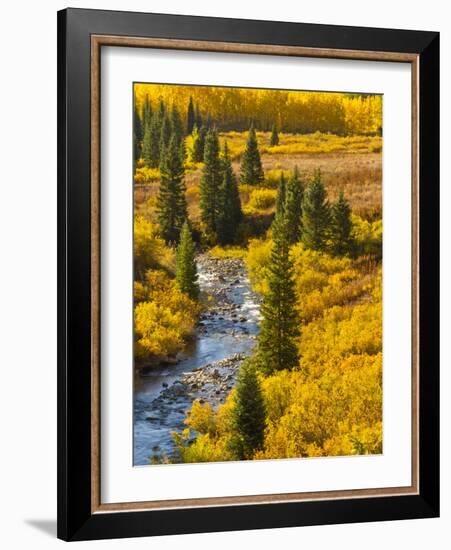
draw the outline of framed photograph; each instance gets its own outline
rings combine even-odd
[[[58,535],[64,541],[432,517],[439,515],[439,208],[439,34],[431,32],[69,9],[58,12],[58,187],[59,199]]]

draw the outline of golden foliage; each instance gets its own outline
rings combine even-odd
[[[323,371],[322,376],[315,378],[306,376],[299,372],[277,374],[263,381],[263,387],[268,409],[271,413],[265,440],[265,449],[257,454],[255,458],[267,458],[321,456],[380,453],[381,449],[382,394],[381,383],[382,370],[380,353],[374,356],[366,355],[351,355],[341,361],[329,361]],[[281,405],[280,399],[282,395],[286,402]],[[275,396],[276,406],[272,403]]]
[[[143,102],[147,96],[156,109],[160,98],[168,105],[174,104],[182,114],[186,112],[190,96],[199,104],[202,114],[208,114],[216,121],[227,121],[228,129],[234,129],[247,124],[252,118],[258,127],[263,127],[269,130],[274,122],[284,132],[300,131],[304,133],[320,131],[346,135],[354,134],[371,135],[377,134],[382,126],[382,96],[369,96],[354,94],[302,91],[292,91],[260,89],[148,84],[136,83],[135,88],[135,98],[138,109],[142,109]]]
[[[265,211],[274,207],[276,201],[277,191],[274,189],[258,188],[260,189],[255,189],[251,192],[248,204],[246,205],[245,212],[252,213],[260,211]]]
[[[267,291],[267,278],[269,273],[268,270],[272,245],[272,241],[269,239],[253,239],[249,241],[248,252],[245,258],[245,261],[250,281],[254,289],[261,294],[265,294]]]
[[[353,235],[356,241],[360,253],[366,255],[371,254],[381,258],[382,256],[382,221],[381,219],[371,222],[364,220],[358,216],[352,214],[353,231]]]
[[[135,271],[137,278],[142,278],[148,268],[162,268],[172,273],[175,268],[175,255],[173,250],[166,246],[163,240],[159,237],[158,226],[152,223],[142,216],[135,216],[134,225],[134,231],[133,254]]]
[[[194,329],[199,312],[199,305],[179,290],[174,279],[169,278],[165,272],[157,270],[148,270],[145,275],[144,281],[135,282],[134,289],[135,305],[135,359],[156,359],[174,356],[183,349],[185,340],[193,334]]]
[[[232,412],[234,404],[234,392],[232,391],[225,402],[215,413],[207,402],[203,406],[198,400],[194,401],[193,405],[185,421],[188,427],[180,433],[174,432],[173,437],[182,462],[188,463],[213,462],[233,460],[233,455],[230,449],[232,434]],[[196,438],[191,442],[192,431],[196,432]]]
[[[160,176],[160,170],[157,168],[151,168],[144,166],[137,166],[134,176],[134,180],[135,184],[146,185],[159,180]]]

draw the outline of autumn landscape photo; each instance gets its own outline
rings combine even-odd
[[[134,268],[134,466],[147,465],[382,454],[382,96],[367,94],[134,83],[133,122]]]

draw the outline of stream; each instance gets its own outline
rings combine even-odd
[[[149,465],[151,457],[174,457],[175,449],[171,432],[181,430],[186,427],[183,422],[194,400],[199,399],[201,403],[208,401],[214,410],[223,402],[235,383],[238,369],[241,362],[251,351],[255,344],[260,316],[259,298],[251,289],[242,259],[218,259],[203,255],[197,257],[200,290],[212,297],[211,304],[203,313],[196,329],[196,337],[180,361],[175,364],[136,372],[134,378],[134,447],[133,462],[135,466]]]

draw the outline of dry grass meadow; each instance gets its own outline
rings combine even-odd
[[[265,187],[276,188],[281,171],[289,173],[296,164],[307,183],[315,170],[320,169],[331,200],[335,200],[339,192],[343,191],[355,214],[371,221],[381,217],[382,191],[382,138],[378,136],[366,136],[344,137],[319,133],[306,135],[294,134],[280,134],[280,144],[275,147],[269,147],[269,132],[257,132],[262,162],[265,173]],[[199,219],[199,185],[201,174],[201,165],[187,165],[185,180],[190,218],[195,221]],[[153,171],[142,183],[135,184],[135,204],[137,209],[150,207],[158,191],[158,171]],[[244,150],[247,132],[228,132],[220,134],[220,142],[227,141],[233,160],[234,171],[238,176],[241,156]],[[251,197],[251,190],[246,186],[241,186],[240,191],[244,209],[248,205]]]

